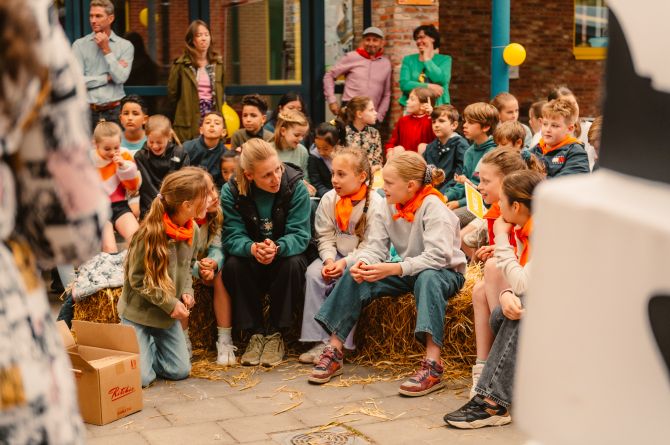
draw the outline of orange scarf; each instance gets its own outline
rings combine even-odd
[[[351,195],[342,197],[337,201],[335,209],[336,217],[336,221],[338,226],[342,232],[346,232],[348,228],[351,215],[353,211],[353,201],[361,201],[366,197],[368,188],[367,185],[363,184],[359,191]]]
[[[573,143],[579,143],[579,140],[571,136],[567,136],[564,140],[559,143],[558,145],[551,147],[547,145],[543,138],[540,139],[539,144],[543,154],[547,154],[547,153],[558,149],[566,145]]]
[[[185,226],[181,227],[176,225],[170,218],[167,213],[163,213],[163,222],[165,230],[166,235],[171,238],[178,242],[183,241],[187,241],[189,245],[192,245],[194,232],[193,224],[193,220],[191,219],[187,221]]]
[[[415,213],[421,206],[425,198],[430,195],[435,195],[444,203],[446,203],[446,199],[439,191],[429,184],[424,186],[418,193],[403,206],[396,204],[396,208],[397,212],[393,215],[393,219],[396,220],[402,218],[411,223],[414,221]]]
[[[521,229],[515,229],[515,234],[519,241],[523,246],[523,250],[519,259],[519,263],[523,266],[525,266],[529,260],[530,252],[530,246],[529,239],[531,235],[533,228],[533,221],[531,216]]]

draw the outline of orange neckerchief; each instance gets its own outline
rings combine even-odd
[[[547,153],[558,149],[566,145],[577,142],[581,142],[579,140],[571,136],[567,136],[566,138],[557,145],[552,147],[548,146],[545,142],[543,138],[540,139],[539,144],[543,154],[547,154]]]
[[[415,213],[421,206],[425,198],[430,195],[436,195],[442,202],[446,203],[445,197],[436,189],[432,185],[428,184],[423,187],[418,193],[403,206],[396,204],[396,208],[397,212],[393,215],[393,219],[396,220],[400,218],[403,218],[411,223],[414,221]]]
[[[525,266],[529,260],[530,253],[530,248],[529,239],[532,232],[533,226],[533,221],[531,216],[521,229],[515,229],[516,236],[523,246],[523,250],[520,258],[519,259],[519,263],[523,266]]]
[[[185,226],[181,227],[176,225],[170,218],[167,213],[163,213],[163,222],[165,230],[166,235],[171,238],[178,242],[181,241],[187,241],[189,245],[192,245],[194,232],[193,224],[193,220],[191,219],[187,221]]]
[[[346,232],[348,228],[350,219],[353,209],[353,201],[362,201],[366,196],[368,188],[367,185],[363,184],[359,191],[351,195],[342,197],[337,201],[335,209],[336,217],[336,221],[338,226],[342,232]]]

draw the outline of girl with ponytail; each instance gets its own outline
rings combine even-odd
[[[332,162],[332,184],[334,188],[321,198],[315,217],[315,236],[318,242],[319,258],[313,261],[306,271],[306,286],[302,328],[300,342],[317,342],[314,347],[300,356],[299,361],[303,363],[316,363],[322,352],[329,337],[326,331],[314,320],[314,316],[319,310],[336,281],[341,277],[347,267],[352,266],[357,251],[365,247],[370,230],[368,222],[373,214],[383,206],[383,198],[371,189],[372,174],[367,155],[358,148],[345,148],[336,152]],[[354,349],[353,330],[349,333],[344,346],[348,349]]]
[[[370,232],[366,239],[366,244],[355,253],[348,272],[344,272],[315,318],[330,335],[329,343],[325,348],[309,379],[313,383],[327,383],[332,377],[342,373],[343,344],[359,317],[364,304],[382,296],[400,296],[410,292],[415,294],[417,308],[416,337],[426,345],[426,356],[417,372],[400,386],[399,393],[410,396],[422,396],[443,387],[440,352],[443,342],[444,322],[447,300],[463,286],[466,258],[460,249],[459,220],[446,206],[444,196],[432,186],[444,182],[444,172],[428,164],[417,152],[402,152],[390,159],[382,170],[386,203],[372,217]],[[403,261],[397,263],[385,263],[392,243]]]
[[[207,184],[204,170],[197,168],[186,168],[166,176],[156,197],[152,202],[148,213],[130,242],[125,268],[124,284],[118,308],[122,323],[133,326],[137,334],[140,350],[142,385],[147,386],[158,376],[172,380],[179,380],[188,377],[190,370],[190,359],[182,327],[176,320],[185,320],[194,304],[192,284],[191,265],[196,259],[196,249],[199,244],[199,234],[194,219],[199,215],[204,215],[209,206]]]
[[[367,155],[373,173],[382,168],[383,164],[383,153],[380,133],[374,126],[377,122],[377,112],[371,99],[365,96],[355,96],[349,100],[347,104],[340,111],[338,118],[338,126],[343,127],[344,131],[345,146],[356,146],[363,150]]]

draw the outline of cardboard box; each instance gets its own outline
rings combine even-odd
[[[63,321],[57,323],[71,361],[77,385],[79,406],[84,421],[92,424],[103,425],[142,410],[143,404],[140,369],[139,348],[135,332],[131,326],[88,322],[73,320],[72,325],[76,340]]]

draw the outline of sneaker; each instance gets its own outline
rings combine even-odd
[[[444,387],[445,383],[442,379],[443,370],[443,366],[435,361],[427,359],[421,360],[421,368],[411,377],[402,384],[399,389],[399,393],[406,396],[422,396]]]
[[[235,356],[235,352],[238,348],[232,344],[222,343],[224,342],[217,341],[216,348],[217,346],[217,364],[225,366],[232,366],[236,365],[237,361]]]
[[[318,364],[321,355],[323,351],[326,346],[326,344],[319,342],[309,350],[301,354],[298,359],[300,363],[307,364],[314,364],[314,365]]]
[[[185,341],[189,357],[189,359],[192,359],[193,355],[193,353],[192,344],[188,335],[185,335]]]
[[[444,421],[451,426],[462,429],[474,429],[489,426],[500,426],[508,424],[512,421],[508,409],[500,405],[494,406],[486,402],[483,397],[478,394],[474,397],[458,410],[444,416]]]
[[[275,366],[282,362],[285,352],[285,348],[283,340],[280,333],[276,333],[264,338],[265,343],[260,358],[260,364],[266,367],[270,367]]]
[[[483,364],[475,364],[472,368],[472,385],[470,390],[469,397],[471,400],[476,394],[475,389],[477,385],[483,371],[485,365]]]
[[[255,334],[251,336],[251,337],[244,353],[241,358],[242,365],[255,366],[259,365],[260,361],[261,355],[263,351],[265,343],[265,337],[261,334]]]
[[[329,382],[332,378],[342,374],[343,370],[343,353],[331,345],[326,345],[317,363],[308,379],[309,382],[314,383],[321,384]]]

